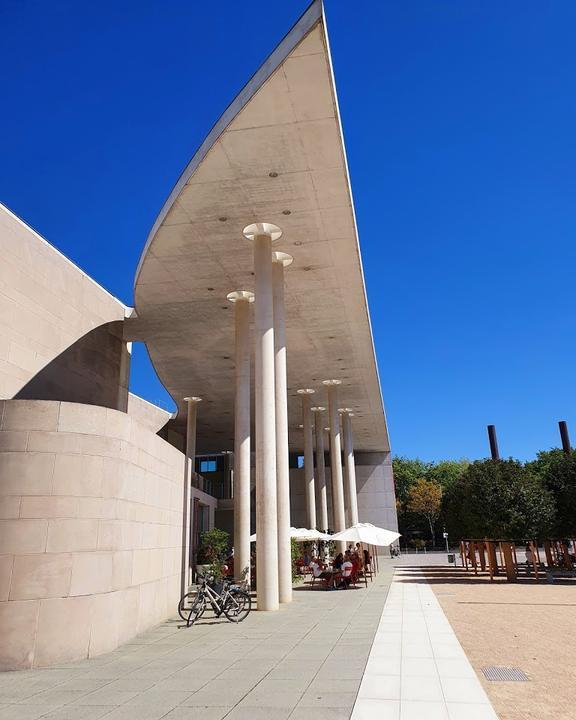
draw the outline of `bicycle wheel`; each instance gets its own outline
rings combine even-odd
[[[178,613],[182,620],[187,621],[191,608],[195,601],[198,595],[197,591],[186,593],[180,600],[178,606]]]
[[[237,623],[243,621],[248,615],[251,609],[251,596],[246,592],[239,590],[231,590],[226,599],[223,608],[223,612],[229,621]]]
[[[191,625],[202,616],[206,608],[206,602],[205,597],[203,592],[199,592],[196,597],[190,608],[188,616],[186,620],[188,628]]]

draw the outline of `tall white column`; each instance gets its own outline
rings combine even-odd
[[[255,295],[255,368],[256,493],[257,577],[257,608],[262,611],[279,609],[277,513],[276,458],[275,367],[274,329],[272,278],[272,242],[281,236],[281,231],[277,226],[266,223],[257,223],[244,228],[244,236],[253,241],[254,247]]]
[[[292,263],[293,257],[283,252],[272,252],[273,301],[274,315],[276,430],[276,460],[277,506],[278,560],[279,590],[279,603],[288,603],[292,601],[292,568],[290,526],[290,500],[287,387],[284,289],[284,269]]]
[[[343,456],[342,461],[343,484],[344,496],[345,527],[349,527],[352,523],[350,517],[350,502],[348,480],[347,465],[344,457]],[[339,423],[341,431],[341,445],[344,446],[344,434],[342,414],[342,409],[338,408],[339,419]]]
[[[326,482],[327,492],[329,487],[330,499],[328,503],[328,517],[329,529],[334,532],[335,523],[334,508],[334,504],[332,496],[332,484],[331,480],[332,476],[330,472],[330,483]],[[330,426],[324,427],[324,431],[328,436],[328,452],[331,456],[330,430]]]
[[[250,303],[254,302],[254,294],[247,291],[238,291],[228,294],[227,299],[235,304],[235,424],[234,447],[234,481],[233,490],[234,512],[234,567],[236,579],[240,579],[244,570],[247,568],[246,579],[250,587],[250,461],[251,439],[250,404],[251,400],[250,383]]]
[[[341,408],[341,412],[343,432],[344,448],[344,455],[346,471],[347,492],[349,507],[348,505],[350,524],[353,525],[359,522],[358,517],[357,489],[356,482],[355,464],[351,423],[351,418],[353,415],[350,408]]]
[[[197,407],[202,398],[195,396],[184,398],[187,404],[186,446],[185,457],[185,470],[183,500],[183,510],[182,565],[181,584],[183,591],[187,592],[192,580],[192,568],[194,561],[192,554],[192,548],[191,487],[192,474],[195,472]]]
[[[339,532],[345,529],[345,515],[343,485],[342,465],[341,454],[341,436],[338,410],[337,387],[341,384],[341,380],[326,380],[322,383],[328,387],[330,435],[331,469],[332,491],[332,497],[334,520],[334,531]],[[345,547],[345,542],[339,543],[341,552]]]
[[[297,391],[302,397],[302,407],[304,442],[304,461],[305,493],[307,520],[307,526],[311,529],[316,529],[315,479],[314,474],[313,440],[312,427],[312,419],[310,407],[310,397],[315,391],[310,388],[304,388]]]
[[[318,406],[311,408],[315,418],[316,456],[316,470],[315,474],[317,493],[317,512],[319,516],[318,524],[321,531],[326,532],[329,527],[327,497],[325,469],[325,459],[324,455],[325,451],[324,436],[324,419],[323,415],[324,407]]]

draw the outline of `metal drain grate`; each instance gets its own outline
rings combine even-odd
[[[482,671],[485,677],[489,681],[498,681],[503,682],[507,681],[516,682],[525,682],[529,681],[529,677],[521,670],[517,668],[503,667],[497,666],[482,667]]]

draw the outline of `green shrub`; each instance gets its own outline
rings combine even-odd
[[[200,536],[200,543],[198,551],[197,560],[197,564],[205,564],[222,563],[226,559],[229,545],[229,534],[222,530],[215,528],[211,530],[202,532]]]

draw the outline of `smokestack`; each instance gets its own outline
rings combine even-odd
[[[571,454],[571,447],[570,442],[567,425],[566,421],[560,421],[558,422],[562,444],[563,451],[567,454]]]
[[[492,460],[499,460],[500,458],[497,440],[496,434],[496,430],[494,425],[488,425],[487,428],[491,454]]]

